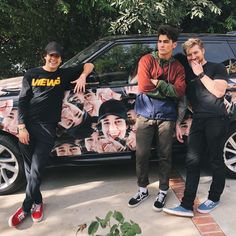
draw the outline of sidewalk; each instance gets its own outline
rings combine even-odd
[[[43,181],[42,189],[44,197],[45,207],[45,214],[44,221],[39,223],[35,223],[29,218],[17,228],[8,228],[7,221],[10,215],[19,207],[24,196],[24,192],[7,196],[0,196],[0,229],[1,235],[8,236],[48,236],[75,236],[79,225],[85,223],[89,224],[97,216],[103,218],[109,210],[116,210],[122,212],[126,220],[132,220],[141,226],[143,236],[173,236],[177,235],[186,236],[197,236],[201,235],[208,236],[220,236],[224,235],[212,216],[208,215],[201,218],[197,217],[192,220],[188,218],[174,217],[161,212],[160,213],[152,211],[152,205],[155,199],[157,191],[158,181],[156,181],[156,167],[152,165],[151,167],[149,191],[151,195],[148,199],[139,206],[135,208],[128,208],[127,203],[130,197],[137,191],[134,167],[130,166],[109,166],[76,168],[58,169],[48,170]],[[176,176],[171,182],[171,189],[168,195],[167,203],[167,207],[179,203],[178,199],[182,194],[184,183],[182,178]],[[87,235],[87,228],[83,233],[78,235]],[[213,230],[212,226],[216,227]],[[233,234],[228,235],[233,236]]]
[[[199,213],[195,210],[201,202],[198,198],[195,201],[194,212],[194,216],[192,219],[192,221],[198,230],[200,234],[200,235],[207,236],[223,236],[225,235],[223,231],[222,231],[220,227],[214,219],[211,214],[201,214]],[[182,177],[179,173],[174,173],[173,179],[171,179],[170,184],[171,188],[178,199],[179,199],[180,202],[183,196],[183,195],[185,183]]]

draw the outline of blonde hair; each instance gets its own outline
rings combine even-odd
[[[186,56],[186,54],[187,50],[195,46],[196,45],[198,45],[200,49],[203,49],[204,48],[202,40],[198,38],[191,38],[189,39],[185,42],[182,44],[183,50]]]

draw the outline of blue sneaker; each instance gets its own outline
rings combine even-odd
[[[168,214],[179,216],[188,217],[193,217],[194,215],[194,214],[192,210],[189,210],[181,206],[177,206],[179,207],[171,208],[163,208],[163,212],[164,212]]]
[[[215,208],[219,206],[219,201],[215,202],[212,201],[208,199],[209,200],[207,200],[198,206],[197,211],[204,214],[205,212],[205,214],[210,212],[215,209]]]

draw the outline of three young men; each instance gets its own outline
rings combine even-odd
[[[176,29],[166,25],[160,27],[158,31],[158,51],[144,56],[140,60],[138,70],[138,79],[139,93],[136,100],[135,108],[137,115],[137,128],[136,169],[138,180],[138,192],[128,202],[129,207],[137,206],[149,197],[147,186],[149,182],[148,175],[148,164],[151,151],[152,139],[156,137],[156,143],[159,154],[159,191],[153,206],[154,210],[161,211],[165,203],[167,192],[169,188],[169,176],[171,168],[171,157],[172,137],[177,116],[177,104],[179,100],[185,93],[185,74],[183,66],[173,57],[173,51],[177,44],[178,33]],[[86,78],[93,69],[93,65],[89,63],[82,67],[63,69],[59,68],[62,60],[63,49],[56,42],[50,42],[45,49],[45,63],[43,67],[31,69],[24,76],[22,89],[19,100],[19,138],[21,151],[24,159],[27,183],[25,200],[20,208],[9,219],[9,226],[16,226],[21,223],[30,212],[33,221],[40,221],[43,217],[43,202],[40,188],[42,171],[47,163],[47,158],[54,144],[56,123],[60,120],[62,101],[66,85],[80,74],[82,75],[76,81],[75,91],[84,91]],[[187,95],[193,108],[194,116],[189,138],[189,149],[187,157],[187,175],[185,192],[180,207],[163,210],[167,213],[182,216],[193,216],[193,203],[195,198],[200,175],[199,164],[203,145],[207,143],[212,158],[213,180],[209,193],[208,200],[198,207],[198,212],[207,213],[218,206],[221,193],[223,192],[225,180],[224,173],[224,165],[222,157],[222,137],[227,133],[225,128],[228,124],[227,112],[223,100],[227,84],[227,74],[223,65],[207,62],[204,57],[205,50],[201,41],[197,39],[190,39],[184,45],[184,49],[191,68],[186,68],[187,80]],[[178,140],[182,141],[181,133],[177,122],[176,133]]]

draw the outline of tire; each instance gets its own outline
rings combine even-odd
[[[7,135],[1,134],[0,135],[0,195],[10,194],[15,192],[21,188],[22,188],[25,183],[25,178],[23,160],[18,147],[18,144],[15,138]]]
[[[236,179],[236,124],[232,124],[230,127],[224,146],[223,152],[223,156],[227,175],[231,178]]]

